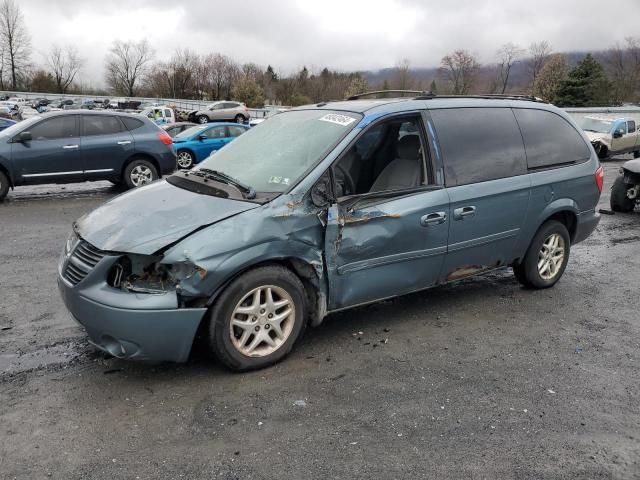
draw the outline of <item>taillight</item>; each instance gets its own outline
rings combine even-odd
[[[596,185],[600,193],[602,192],[604,180],[604,171],[602,166],[599,166],[594,175]]]
[[[158,133],[158,137],[163,144],[167,145],[171,145],[173,142],[172,138],[167,132],[163,131]]]

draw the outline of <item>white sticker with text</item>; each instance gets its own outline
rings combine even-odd
[[[319,120],[337,124],[342,126],[346,126],[356,121],[354,118],[344,115],[332,113],[323,116]]]

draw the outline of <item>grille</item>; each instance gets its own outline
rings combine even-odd
[[[69,281],[74,286],[84,279],[88,274],[105,255],[105,253],[85,241],[81,240],[76,246],[69,258],[65,267],[64,274],[65,279]]]

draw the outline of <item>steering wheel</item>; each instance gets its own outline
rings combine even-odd
[[[348,171],[342,166],[339,163],[335,168],[341,173],[342,177],[342,181],[344,185],[342,195],[343,196],[355,194],[356,190],[355,182]],[[340,179],[336,179],[338,184]]]

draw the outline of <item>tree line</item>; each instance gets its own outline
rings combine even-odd
[[[405,59],[399,61],[394,68],[385,70],[384,79],[373,80],[372,72],[347,72],[333,71],[326,67],[313,72],[304,67],[298,71],[284,75],[269,64],[265,67],[254,63],[240,63],[221,53],[197,54],[187,49],[176,50],[170,58],[161,60],[146,40],[138,42],[114,41],[105,56],[104,64],[106,89],[89,89],[77,80],[86,63],[73,45],[52,45],[39,64],[34,62],[29,32],[19,6],[15,0],[2,0],[0,4],[0,90],[171,98],[212,101],[226,99],[242,101],[251,107],[260,107],[267,102],[291,106],[343,98],[370,90],[411,89],[443,94],[531,94],[560,106],[595,106],[640,102],[640,37],[629,37],[605,50],[578,56],[556,52],[547,41],[535,42],[526,47],[509,42],[498,48],[492,60],[483,64],[477,55],[465,49],[457,49],[442,57],[439,67],[422,74]]]

